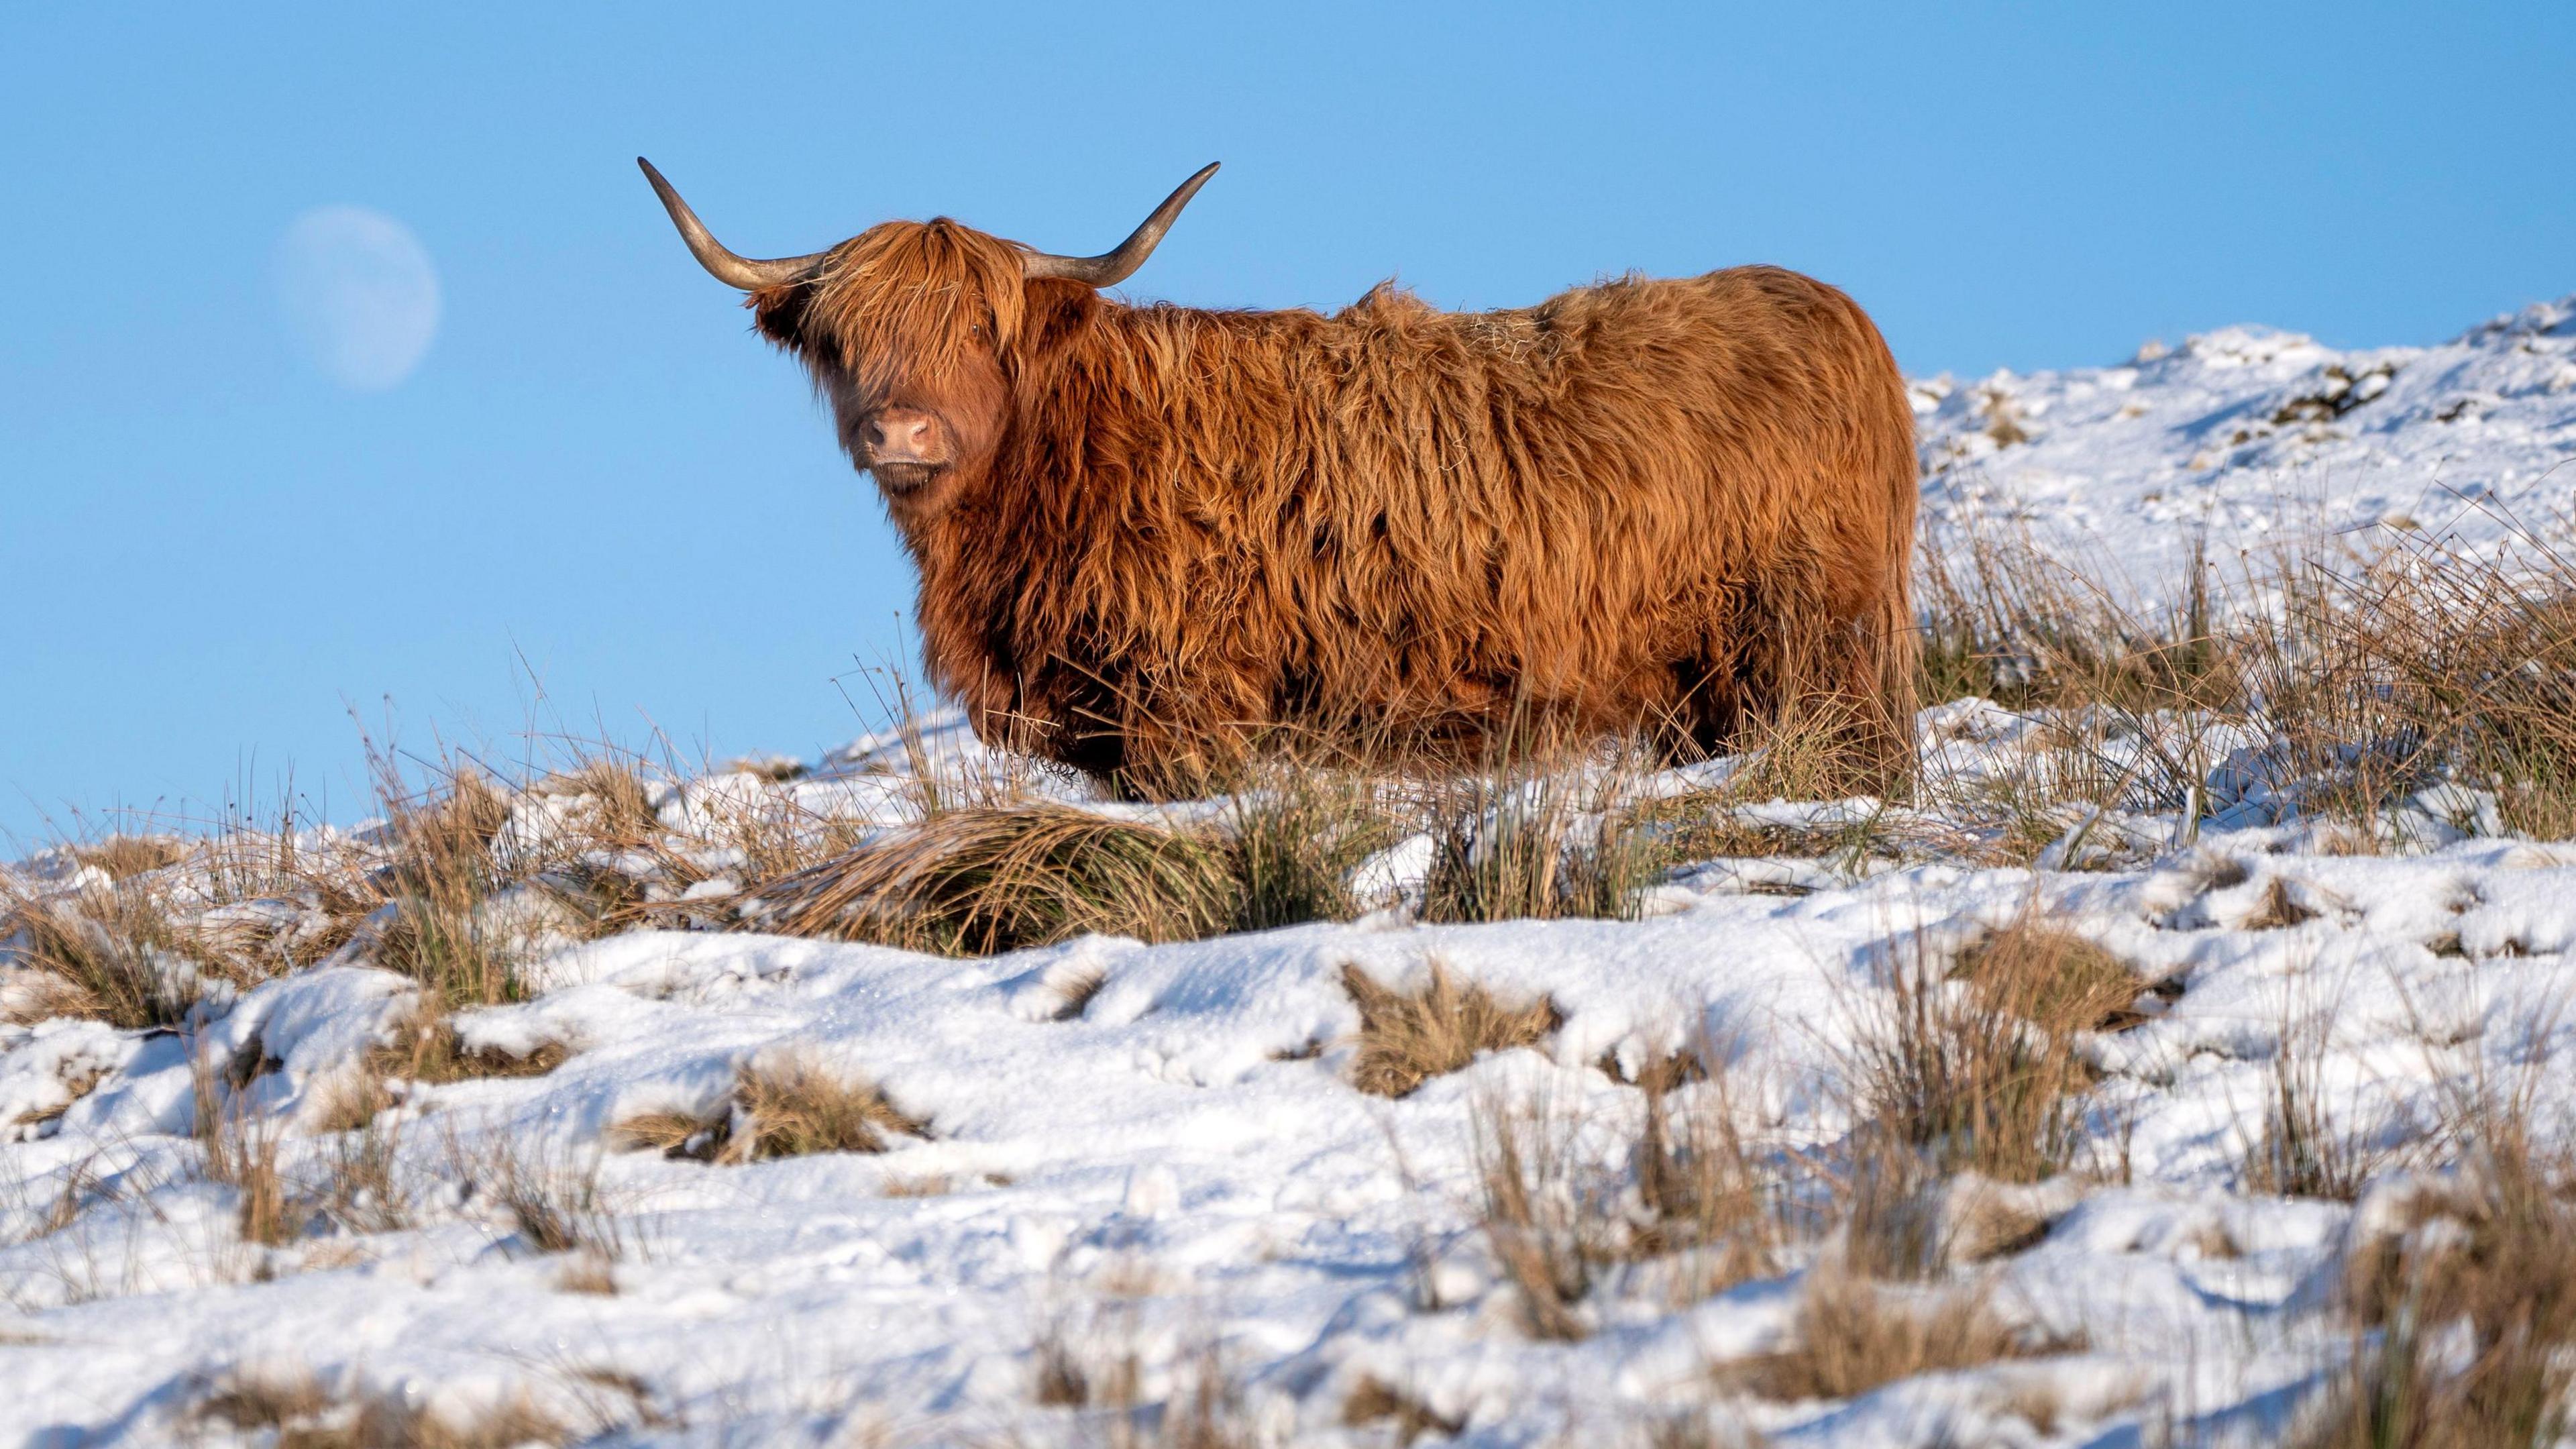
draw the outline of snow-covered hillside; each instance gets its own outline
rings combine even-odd
[[[2512,530],[2564,524],[2576,495],[2576,296],[2485,322],[2444,345],[2336,351],[2296,334],[2243,326],[2191,337],[2170,350],[2153,343],[2121,366],[1916,382],[1927,522],[2018,519],[2145,595],[2168,588],[2185,573],[2194,535],[2206,533],[2213,560],[2261,547],[2289,529],[2457,534],[2466,544],[2492,543]]]
[[[525,1000],[455,1014],[457,1069],[383,1087],[384,1053],[425,1010],[379,916],[335,937],[328,892],[244,894],[199,858],[119,870],[60,851],[12,867],[7,898],[60,903],[143,889],[175,924],[150,947],[207,980],[182,1029],[126,1029],[74,1014],[18,951],[0,985],[0,1444],[300,1442],[714,1444],[1622,1444],[2005,1445],[2279,1441],[2354,1355],[2344,1291],[2353,1264],[2444,1219],[2416,1204],[2470,1089],[2536,1082],[2539,1130],[2576,1125],[2576,1089],[2551,1057],[2576,1045],[2576,846],[2496,837],[2475,812],[2426,811],[2404,848],[2377,852],[2297,818],[2256,828],[2149,814],[2079,818],[2034,870],[1943,849],[1940,819],[1862,802],[1783,802],[1743,812],[1777,854],[1683,862],[1644,895],[1640,918],[1427,925],[1414,918],[1428,842],[1400,841],[1360,867],[1374,911],[1358,919],[1158,945],[1103,935],[978,960],[698,926],[683,898],[721,899],[752,866],[727,821],[831,822],[853,840],[918,819],[911,760],[950,776],[1011,774],[944,719],[921,748],[866,739],[801,771],[727,771],[650,789],[650,843],[574,864],[645,884],[656,925],[583,941],[523,891],[494,898],[478,917],[528,946]],[[2296,495],[2328,526],[2502,535],[2497,509],[2535,524],[2576,499],[2576,297],[2423,348],[2337,353],[2288,334],[2230,329],[2118,367],[1918,384],[1930,516],[2011,516],[2152,581],[2184,560],[2190,530],[2258,540]],[[1870,1065],[1922,971],[2034,920],[2092,942],[2133,975],[2136,1003],[2074,1041],[2088,1083],[2064,1171],[2028,1186],[1958,1179],[1927,1201],[1936,1274],[1883,1289],[1891,1313],[1973,1302],[2015,1349],[1831,1399],[1752,1391],[1745,1367],[1798,1344],[1844,1232],[1820,1208],[1749,1276],[1642,1249],[1606,1255],[1553,1324],[1535,1320],[1484,1191],[1505,1121],[1562,1167],[1538,1212],[1647,1228],[1641,1079],[1688,1051],[1707,1074],[1674,1090],[1673,1111],[1723,1120],[1796,1196],[1842,1201]],[[1356,974],[1396,992],[1471,982],[1505,1006],[1552,1003],[1554,1028],[1394,1098],[1359,1091]],[[750,1079],[813,1072],[882,1092],[877,1152],[730,1153]],[[2068,745],[2057,724],[1970,699],[1927,711],[1924,737],[1944,780],[1999,779]],[[2288,1064],[2338,1170],[2380,1176],[2354,1202],[2263,1194],[2248,1177]],[[539,849],[611,802],[563,786],[513,797],[499,838]],[[386,870],[387,833],[305,831],[298,858]],[[1628,782],[1632,794],[1689,797],[1728,780],[1727,761]],[[219,979],[217,950],[304,952],[276,979]],[[273,1153],[282,1200],[246,1202],[260,1173],[208,1165],[207,1118],[220,1155]],[[1221,823],[1222,809],[1077,804],[1121,817]]]

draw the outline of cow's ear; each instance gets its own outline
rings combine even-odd
[[[791,349],[801,347],[810,299],[810,289],[801,282],[761,289],[748,295],[744,304],[754,312],[756,328],[775,343]]]

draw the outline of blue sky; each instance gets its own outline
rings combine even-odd
[[[631,164],[651,155],[734,247],[755,254],[814,250],[885,217],[943,213],[1057,251],[1104,248],[1197,164],[1227,163],[1129,293],[1202,304],[1335,307],[1390,274],[1444,306],[1514,306],[1601,274],[1781,262],[1843,285],[1873,310],[1909,370],[1975,372],[2116,360],[2148,337],[2261,320],[2347,344],[2434,340],[2524,301],[2576,291],[2576,137],[2564,90],[2576,67],[2576,9],[2563,5],[1030,6],[329,6],[0,7],[0,153],[10,199],[0,258],[0,828],[23,840],[111,807],[182,809],[294,787],[345,818],[363,802],[356,712],[412,749],[455,740],[513,759],[528,729],[669,742],[683,756],[810,751],[859,731],[851,670],[897,654],[913,585],[869,486],[840,459],[803,381],[683,252]],[[390,391],[350,392],[299,354],[272,276],[290,225],[333,203],[373,208],[409,226],[437,268],[442,322],[418,368]]]

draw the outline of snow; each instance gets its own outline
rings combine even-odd
[[[1062,1339],[1102,1372],[1132,1353],[1147,1401],[1181,1389],[1208,1348],[1277,1443],[1391,1444],[1391,1428],[1342,1422],[1351,1394],[1374,1379],[1489,1445],[1631,1442],[1659,1417],[1709,1411],[1795,1445],[2139,1443],[2173,1425],[2216,1443],[2276,1440],[2348,1338],[2329,1301],[2350,1245],[2399,1228],[2408,1150],[2462,1082],[2513,1079],[2566,1048],[2576,959],[2576,848],[2500,838],[2489,818],[2432,801],[2404,852],[2344,855],[2263,790],[2249,739],[2217,742],[2205,821],[2122,814],[2071,829],[2038,871],[1876,857],[1713,860],[1675,870],[1636,920],[1422,926],[1402,906],[1430,859],[1421,837],[1372,858],[1360,884],[1389,907],[1357,921],[1158,946],[1102,936],[976,961],[746,933],[648,929],[572,944],[525,902],[499,907],[540,943],[532,1000],[457,1017],[465,1048],[571,1053],[549,1073],[418,1086],[382,1117],[412,1225],[379,1232],[325,1224],[279,1247],[242,1241],[233,1192],[196,1169],[198,1062],[254,1064],[237,1100],[278,1125],[288,1180],[313,1185],[354,1139],[333,1129],[335,1104],[417,1000],[412,982],[373,966],[368,932],[307,971],[216,996],[190,1036],[60,1018],[1,1029],[0,1443],[222,1442],[190,1409],[223,1377],[296,1379],[458,1416],[523,1397],[608,1443],[1103,1442],[1101,1418],[1032,1401],[1042,1343]],[[1476,1103],[1544,1099],[1606,1161],[1642,1106],[1616,1079],[1693,1042],[1718,1044],[1738,1121],[1771,1153],[1827,1150],[1850,1130],[1853,1059],[1907,953],[1944,953],[2029,912],[2074,931],[2179,992],[2134,1029],[2085,1039],[2102,1078],[2087,1147],[2127,1167],[2001,1193],[2050,1224],[2038,1245],[1978,1267],[1999,1313],[2083,1350],[1913,1378],[1837,1403],[1766,1404],[1714,1390],[1711,1369],[1784,1343],[1800,1296],[1797,1271],[1682,1302],[1649,1264],[1616,1271],[1582,1304],[1579,1342],[1532,1339],[1473,1220]],[[2489,323],[2444,346],[2339,353],[2292,334],[2232,328],[2110,368],[1917,384],[1931,518],[2011,517],[2154,581],[2183,566],[2191,529],[2246,549],[2282,528],[2285,490],[2326,526],[2456,530],[2473,543],[2567,506],[2576,476],[2576,297]],[[907,756],[1079,802],[1077,786],[986,753],[946,714],[919,739],[865,739],[794,774],[770,764],[664,786],[652,802],[665,824],[715,837],[727,821],[839,817],[893,829],[920,813]],[[621,1148],[611,1128],[644,1113],[717,1114],[745,1065],[793,1059],[874,1084],[927,1134],[892,1134],[887,1151],[722,1165]],[[1543,1045],[1489,1056],[1395,1101],[1353,1090],[1351,968],[1401,990],[1437,969],[1508,1000],[1552,999],[1563,1021]],[[2357,1205],[2254,1196],[2239,1180],[2278,1054],[2291,1033],[2321,1033],[2320,1091],[2337,1126],[2387,1150],[2390,1174]],[[568,1290],[566,1257],[536,1252],[497,1199],[495,1153],[527,1172],[594,1183],[619,1245],[609,1294]],[[1934,767],[1975,776],[2045,748],[2039,722],[1967,700],[1926,712]],[[303,928],[307,904],[263,901],[214,907],[207,925],[278,936]],[[579,797],[520,795],[505,837],[526,844],[565,828]],[[97,873],[57,853],[12,868],[29,888],[77,892]],[[1773,824],[1846,827],[1874,805],[1780,802]],[[1724,763],[1645,782],[1672,793],[1723,777]],[[1134,812],[1204,820],[1211,806]]]
[[[2081,555],[2088,571],[2153,597],[2187,577],[2192,539],[2205,534],[2214,561],[2255,554],[2290,530],[2365,533],[2383,529],[2495,545],[2515,530],[2565,524],[2576,479],[2576,296],[2495,318],[2442,345],[2335,351],[2298,334],[2242,326],[2191,337],[2171,350],[2152,342],[2127,364],[1960,381],[1946,375],[1914,383],[1927,522],[1936,527],[1989,519],[2027,524],[2060,553]]]

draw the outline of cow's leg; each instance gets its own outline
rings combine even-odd
[[[1131,689],[1120,702],[1122,763],[1117,782],[1123,792],[1145,799],[1191,798],[1234,787],[1243,774],[1258,734],[1268,721],[1270,684],[1250,673],[1218,669],[1168,673]]]
[[[1777,756],[1791,783],[1820,795],[1887,795],[1903,791],[1913,775],[1914,640],[1901,593],[1894,600],[1851,588],[1847,581],[1796,580],[1764,589],[1758,626],[1746,632],[1737,670],[1739,692],[1750,726],[1742,733],[1759,736]]]

